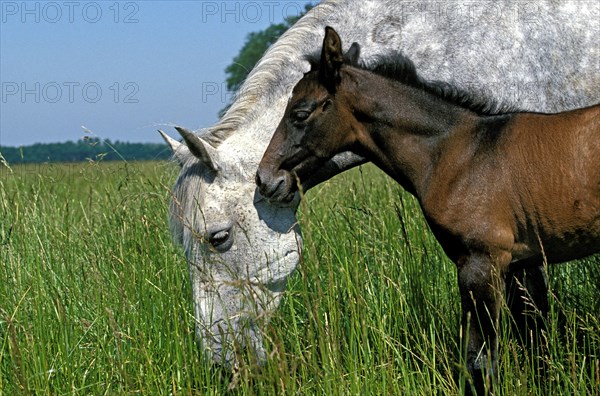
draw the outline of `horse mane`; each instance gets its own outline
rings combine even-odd
[[[360,59],[358,64],[351,64],[350,66],[369,71],[386,78],[423,90],[454,104],[472,111],[479,115],[498,115],[514,112],[517,110],[510,106],[501,106],[494,100],[490,98],[481,98],[474,95],[447,82],[435,80],[427,80],[420,76],[413,61],[401,52],[398,51],[389,55],[377,57],[366,64]],[[320,57],[320,53],[307,56],[307,60],[311,63],[311,70],[318,70]]]
[[[212,126],[203,130],[201,137],[214,147],[218,146],[221,142],[234,133],[242,126],[258,116],[254,110],[258,102],[265,99],[275,98],[286,91],[293,82],[286,82],[287,74],[282,76],[281,70],[286,70],[287,65],[299,61],[292,56],[314,35],[317,30],[322,29],[322,15],[332,15],[339,4],[339,0],[330,0],[318,5],[309,11],[274,43],[257,63],[247,77],[237,92],[231,105],[219,122]]]

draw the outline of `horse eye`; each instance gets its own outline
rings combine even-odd
[[[210,235],[209,239],[209,243],[215,248],[219,250],[225,250],[230,247],[230,242],[230,234],[229,230],[222,230]]]

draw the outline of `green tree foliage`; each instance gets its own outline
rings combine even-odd
[[[282,23],[277,24],[273,24],[264,30],[250,33],[247,37],[246,41],[239,53],[233,60],[233,61],[225,70],[227,75],[226,82],[228,90],[233,91],[237,91],[249,73],[268,48],[290,27],[302,16],[314,6],[306,3],[304,12],[300,15],[287,17]]]

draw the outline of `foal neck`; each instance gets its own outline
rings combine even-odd
[[[473,111],[455,104],[422,89],[384,77],[369,71],[355,68],[347,68],[348,81],[344,86],[344,96],[359,126],[355,132],[356,151],[370,160],[386,172],[412,194],[419,196],[425,187],[438,158],[452,139],[459,136],[470,137],[487,117],[479,115]],[[464,150],[469,150],[470,139],[464,139]]]

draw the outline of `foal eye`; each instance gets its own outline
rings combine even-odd
[[[308,119],[311,113],[307,111],[301,110],[293,112],[293,120],[296,122],[300,122],[304,121]]]

